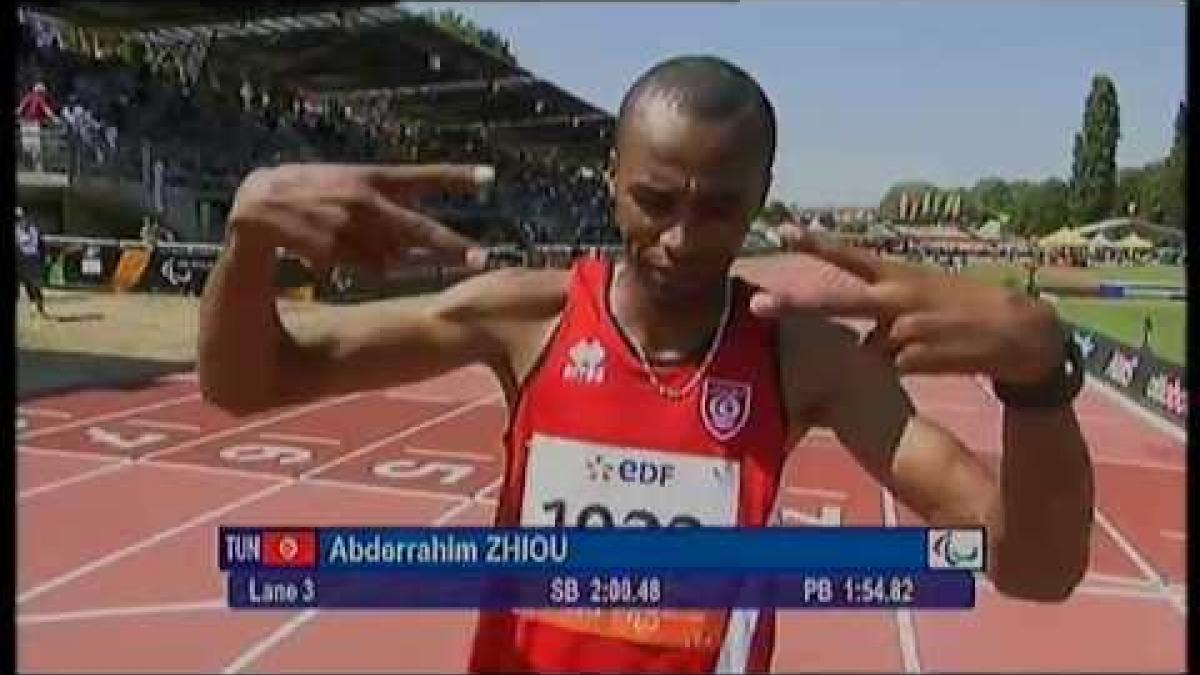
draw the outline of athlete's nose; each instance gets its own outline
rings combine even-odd
[[[672,259],[686,258],[689,250],[694,247],[695,229],[688,221],[688,217],[686,215],[678,219],[674,224],[662,231],[659,237],[659,243]]]

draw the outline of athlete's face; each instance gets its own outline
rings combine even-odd
[[[751,111],[720,122],[697,120],[665,99],[650,97],[635,106],[624,123],[613,155],[612,176],[615,218],[622,233],[630,263],[637,268],[638,276],[660,297],[682,300],[720,285],[745,239],[753,213],[763,202],[770,177],[766,165],[766,136],[760,120]]]

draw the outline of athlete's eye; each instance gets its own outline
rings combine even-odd
[[[636,188],[631,191],[634,201],[645,214],[652,218],[660,218],[668,215],[674,210],[675,200],[669,192],[648,188]]]

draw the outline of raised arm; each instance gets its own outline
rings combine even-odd
[[[319,272],[338,262],[350,262],[380,271],[420,249],[427,259],[434,250],[443,257],[472,258],[470,243],[447,229],[400,205],[424,189],[475,189],[477,177],[470,167],[426,167],[394,168],[309,165],[276,169],[251,175],[239,190],[230,218],[228,244],[210,277],[201,306],[198,372],[205,399],[238,415],[335,394],[422,379],[468,363],[485,362],[495,365],[503,353],[503,312],[489,310],[504,302],[511,274],[484,274],[437,294],[333,310],[335,321],[322,336],[301,340],[285,330],[275,304],[276,246],[298,252]]]
[[[1082,578],[1088,564],[1092,498],[1091,466],[1071,408],[1037,412],[1005,409],[1002,467],[998,477],[950,432],[917,412],[890,362],[855,342],[853,335],[829,328],[823,339],[822,360],[837,365],[835,373],[821,379],[832,385],[818,405],[809,410],[809,420],[830,428],[861,465],[902,502],[933,526],[984,526],[988,542],[988,575],[1000,591],[1018,598],[1042,601],[1065,600]]]
[[[1056,602],[1067,597],[1086,573],[1094,499],[1092,467],[1071,403],[1083,374],[1067,358],[1069,349],[1062,329],[1051,306],[1009,291],[907,265],[887,263],[872,254],[793,234],[797,247],[849,273],[858,285],[843,280],[823,288],[809,281],[762,294],[752,304],[763,314],[790,312],[781,349],[820,355],[805,362],[808,372],[785,368],[785,378],[817,380],[820,388],[797,413],[831,428],[871,474],[930,523],[944,525],[982,525],[987,528],[990,553],[989,574],[1001,592],[1028,599]],[[950,433],[917,413],[898,380],[901,373],[985,374],[1004,403],[1003,450],[1000,475],[996,477]],[[876,327],[861,346],[856,335],[821,317],[825,314],[875,319]]]

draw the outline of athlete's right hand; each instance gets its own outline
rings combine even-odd
[[[280,246],[303,258],[313,271],[322,275],[336,264],[351,264],[380,274],[397,262],[416,259],[442,261],[481,267],[484,256],[472,241],[414,209],[418,199],[436,192],[473,193],[495,178],[492,167],[461,165],[366,165],[294,164],[253,171],[239,186],[228,219],[231,243],[253,249],[272,249]]]

